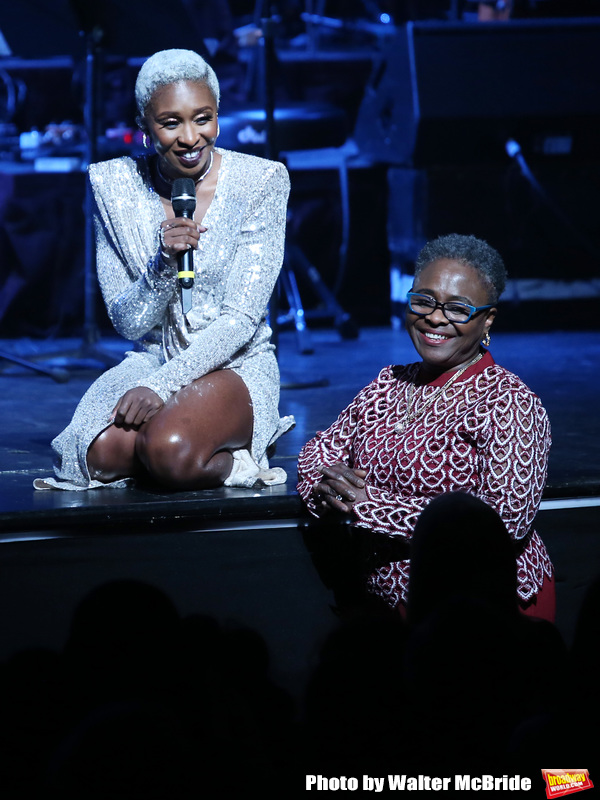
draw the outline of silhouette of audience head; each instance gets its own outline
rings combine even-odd
[[[481,500],[466,493],[454,492],[441,495],[433,499],[420,515],[414,531],[411,547],[411,561],[407,608],[408,623],[418,624],[437,608],[445,604],[453,597],[465,597],[517,614],[517,596],[516,551],[505,526],[497,512]]]
[[[68,640],[63,653],[62,702],[64,717],[47,741],[47,766],[39,771],[41,787],[63,797],[162,798],[172,796],[195,796],[199,792],[212,796],[248,785],[264,783],[278,771],[287,757],[286,743],[293,710],[289,695],[269,679],[269,650],[260,634],[235,623],[223,623],[202,615],[181,616],[170,598],[159,588],[136,580],[117,580],[99,586],[86,595],[74,611]]]
[[[376,775],[392,763],[398,764],[402,745],[398,720],[402,718],[406,700],[403,676],[406,635],[406,625],[399,615],[384,617],[357,617],[345,621],[327,637],[320,650],[318,662],[313,670],[306,692],[304,711],[305,734],[303,738],[306,759],[311,771],[323,772],[335,775],[370,771]]]
[[[425,751],[449,767],[458,760],[491,767],[504,764],[512,734],[520,724],[544,712],[559,682],[564,676],[565,648],[557,629],[548,621],[529,618],[519,612],[517,596],[516,549],[499,515],[483,501],[464,493],[452,493],[436,497],[423,511],[414,530],[407,610],[411,634],[407,650],[405,678],[411,689],[405,724],[416,756]]]

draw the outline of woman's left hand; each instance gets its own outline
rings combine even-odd
[[[319,469],[323,476],[321,481],[313,487],[313,495],[317,503],[324,509],[333,509],[345,513],[350,513],[354,504],[367,499],[364,479],[367,474],[365,470],[353,469],[341,462],[328,466],[321,465]]]

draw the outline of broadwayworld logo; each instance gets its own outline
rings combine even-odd
[[[542,769],[542,774],[546,783],[546,794],[547,798],[561,797],[565,795],[584,790],[589,788],[593,788],[593,784],[589,777],[589,771],[586,769]]]

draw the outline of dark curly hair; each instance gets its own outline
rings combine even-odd
[[[491,304],[497,302],[505,288],[507,273],[502,259],[498,252],[486,242],[471,235],[449,234],[430,241],[423,247],[418,256],[415,265],[415,277],[426,267],[433,262],[442,259],[452,259],[471,266],[478,271],[489,290]]]

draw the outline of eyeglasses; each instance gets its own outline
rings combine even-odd
[[[437,302],[433,297],[413,292],[407,292],[408,305],[411,312],[419,316],[426,316],[434,312],[437,308],[441,308],[444,315],[448,321],[459,324],[463,324],[469,322],[475,314],[485,309],[492,308],[492,305],[486,305],[477,307],[464,303],[453,301],[442,303]]]

